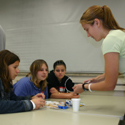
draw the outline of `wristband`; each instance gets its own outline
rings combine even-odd
[[[90,87],[92,83],[91,82],[88,86],[89,91],[92,92],[91,88]]]
[[[89,83],[84,83],[83,85],[82,83],[82,87],[84,91],[88,91],[89,90],[84,87],[86,85],[84,84],[88,84]]]

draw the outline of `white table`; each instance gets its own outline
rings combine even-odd
[[[81,94],[80,97],[83,103],[85,103],[85,106],[81,107],[80,108],[79,112],[75,113],[76,112],[73,112],[72,108],[66,109],[67,110],[59,109],[60,110],[57,109],[41,108],[38,110],[36,110],[28,112],[19,113],[5,114],[1,114],[0,117],[0,125],[43,125],[41,124],[48,125],[118,125],[119,119],[123,116],[125,111],[124,108],[125,100],[124,96],[102,95],[101,91],[99,95],[93,94],[95,95],[85,93]],[[50,99],[48,100],[55,101],[61,101],[61,99]]]

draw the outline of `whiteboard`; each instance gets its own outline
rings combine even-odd
[[[15,53],[19,56],[21,60],[19,68],[21,72],[25,72],[29,71],[29,68],[32,62],[37,59],[43,59],[47,62],[50,71],[53,67],[53,64],[56,60],[63,59],[67,66],[67,72],[76,73],[100,73],[104,72],[104,61],[103,56],[101,51],[101,47],[102,41],[98,42],[94,41],[92,38],[88,38],[86,32],[82,28],[79,22],[80,18],[85,10],[89,7],[93,5],[101,5],[99,6],[107,5],[110,7],[114,16],[121,27],[124,27],[125,16],[123,16],[123,12],[125,12],[125,0],[117,0],[113,1],[109,0],[102,1],[98,0],[89,1],[83,0],[0,0],[1,4],[0,5],[0,24],[3,28],[6,34],[6,49],[7,49]]]

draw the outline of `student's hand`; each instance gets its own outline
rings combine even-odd
[[[51,95],[52,94],[55,93],[59,93],[59,92],[56,88],[52,87],[50,90]]]
[[[79,85],[75,85],[73,88],[74,92],[73,91],[74,94],[81,93],[84,91],[82,87],[82,84],[77,84]]]
[[[79,95],[78,94],[74,94],[74,92],[69,92],[71,93],[67,93],[69,94],[69,98],[79,98]]]
[[[40,93],[36,94],[36,95],[32,97],[32,99],[36,98],[40,98],[45,99],[45,95],[43,93]]]
[[[39,109],[42,105],[42,108],[45,104],[45,100],[41,98],[35,98],[30,101],[33,101],[36,107],[35,108],[35,109]]]

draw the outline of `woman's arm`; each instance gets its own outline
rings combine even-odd
[[[93,81],[90,81],[93,83],[100,82],[105,80],[105,73],[100,75],[96,77],[95,77]]]
[[[86,83],[96,83],[102,81],[106,80],[105,79],[105,74],[106,73],[102,74],[96,77],[88,79],[83,82],[83,84]]]
[[[109,53],[108,53],[104,55],[105,63],[105,79],[104,81],[92,84],[91,85],[91,90],[95,90],[106,91],[114,90],[114,89],[116,85],[119,73],[118,70],[119,72],[119,53],[111,52]],[[86,83],[85,88],[87,87],[88,89],[88,85]]]
[[[116,85],[119,73],[118,70],[119,72],[119,53],[111,52],[109,53],[108,53],[104,55],[105,61],[105,73],[103,78],[105,79],[103,81],[91,84],[91,90],[103,91],[107,91],[114,90],[114,89]],[[81,85],[77,85],[73,87],[75,93],[79,93],[79,91],[82,91],[82,83]],[[85,87],[87,90],[89,85],[90,84],[85,84],[84,88]]]

